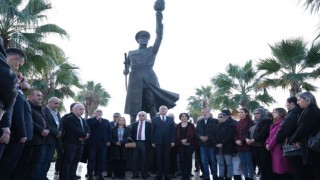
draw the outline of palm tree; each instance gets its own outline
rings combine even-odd
[[[94,81],[88,81],[84,86],[82,91],[79,92],[76,99],[80,102],[84,104],[85,108],[85,118],[88,118],[89,114],[91,116],[93,113],[98,107],[99,106],[107,106],[110,98],[112,98],[111,97],[108,92],[104,89],[100,83],[96,84],[95,85]]]
[[[307,10],[308,8],[311,14],[316,13],[319,11],[320,6],[320,2],[317,0],[305,0],[304,4],[303,4]]]
[[[64,37],[68,37],[67,32],[55,24],[45,24],[46,17],[45,12],[51,9],[51,4],[45,0],[28,0],[27,3],[23,0],[0,0],[0,35],[3,39],[5,48],[10,47],[15,47],[24,51],[28,58],[28,63],[22,68],[23,74],[28,75],[29,73],[42,68],[49,64],[53,64],[64,59],[64,52],[58,47],[56,45],[45,42],[45,39],[50,35],[55,34]]]
[[[69,98],[74,98],[76,97],[75,93],[71,90],[74,87],[80,88],[82,87],[77,73],[78,67],[74,66],[76,65],[71,64],[67,61],[62,61],[64,62],[61,62],[56,65],[46,66],[46,68],[42,69],[40,73],[28,75],[30,76],[32,80],[30,81],[33,88],[38,89],[42,92],[43,96],[43,102],[46,102],[49,98],[54,96],[60,98],[60,99]]]
[[[211,98],[212,94],[211,92],[212,88],[211,86],[205,86],[207,87],[201,86],[201,88],[196,88],[196,96],[191,96],[187,99],[188,101],[188,105],[187,110],[188,110],[190,115],[194,121],[195,124],[197,119],[201,114],[201,109],[204,108],[208,108],[210,103],[209,102],[209,101],[212,97]]]
[[[245,107],[252,111],[252,110],[263,105],[268,105],[276,101],[268,94],[266,89],[259,86],[258,72],[253,69],[251,60],[245,63],[243,67],[236,65],[230,64],[227,66],[226,73],[220,73],[211,79],[212,84],[214,92],[210,101],[215,109],[223,109],[225,108],[235,110],[240,107]]]
[[[261,85],[265,87],[280,87],[283,89],[289,88],[290,96],[294,96],[298,93],[303,89],[307,91],[315,91],[317,87],[306,81],[311,80],[315,80],[319,78],[320,56],[320,43],[314,42],[312,43],[310,48],[307,50],[307,43],[301,38],[293,38],[291,39],[283,40],[275,43],[274,45],[270,46],[272,53],[273,57],[262,59],[257,65],[257,69],[265,73],[261,76],[265,78]]]

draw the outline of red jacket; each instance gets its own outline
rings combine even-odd
[[[248,136],[248,134],[249,130],[253,123],[253,121],[251,119],[247,118],[243,119],[240,119],[236,125],[235,130],[234,141],[239,140],[241,140],[242,144],[241,146],[237,145],[236,144],[236,149],[241,152],[242,151],[250,151],[251,147],[250,146],[246,144],[245,140]]]

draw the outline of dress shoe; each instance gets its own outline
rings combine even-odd
[[[76,175],[77,180],[78,179],[81,179],[81,176]]]
[[[139,179],[139,176],[132,176],[131,179]]]

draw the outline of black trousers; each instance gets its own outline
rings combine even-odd
[[[190,145],[186,146],[182,145],[178,147],[179,154],[180,160],[180,165],[182,174],[182,178],[185,179],[190,179],[192,167],[192,158],[194,151],[194,147]]]
[[[136,147],[133,151],[133,164],[132,162],[133,167],[132,168],[133,172],[133,176],[139,176],[139,169],[141,163],[141,176],[147,176],[148,172],[149,153],[149,146],[146,142],[142,141],[136,141]]]
[[[55,165],[55,170],[56,172],[60,172],[62,171],[63,157],[63,153],[62,144],[60,141],[57,145],[56,150],[57,153]]]
[[[126,163],[128,161],[124,160],[115,160],[113,161],[114,177],[117,178],[125,177]]]
[[[272,170],[271,153],[263,146],[255,146],[254,148],[253,146],[253,151],[258,167],[259,165],[259,170],[261,173],[261,180],[274,180],[274,178]]]
[[[156,144],[156,148],[157,166],[157,178],[161,178],[164,174],[165,177],[169,177],[170,156],[171,146],[171,144]]]
[[[6,145],[4,151],[0,160],[0,179],[3,180],[8,180],[12,174],[17,164],[23,150],[24,144],[25,143],[15,142],[8,142],[10,143]]]
[[[73,144],[65,143],[64,146],[64,159],[62,169],[62,173],[60,173],[60,179],[67,180],[71,180],[76,179],[76,172],[78,164],[82,156],[83,150],[83,145],[81,144]]]
[[[30,145],[26,144],[24,147],[19,160],[13,173],[10,179],[15,180],[26,180],[31,179],[39,156],[41,145]]]

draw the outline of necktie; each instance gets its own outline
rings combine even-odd
[[[162,121],[164,124],[165,121],[164,116],[162,116]]]
[[[138,133],[138,140],[141,140],[141,136],[142,130],[143,122],[140,122],[140,125]]]
[[[80,121],[81,127],[83,131],[84,131],[82,119],[80,118],[79,117]]]

